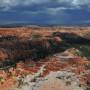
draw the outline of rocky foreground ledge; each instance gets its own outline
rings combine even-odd
[[[77,49],[73,48],[71,49],[69,49],[62,53],[60,53],[56,54],[51,57],[45,59],[47,60],[44,61],[42,60],[36,63],[32,62],[29,63],[25,66],[25,64],[18,64],[20,65],[16,68],[19,70],[18,74],[16,73],[17,71],[18,70],[14,71],[12,69],[11,73],[15,72],[14,79],[16,79],[17,82],[15,86],[8,90],[89,90],[90,88],[90,68],[89,70],[88,65],[90,65],[90,61],[86,61],[88,60],[84,57],[81,57],[74,54],[76,51],[79,52]],[[29,67],[25,67],[28,66],[29,65]]]
[[[52,90],[50,89],[55,90],[89,90],[90,88],[90,70],[89,65],[90,67],[90,61],[87,60],[87,58],[80,56],[80,54],[79,50],[75,49],[76,48],[72,48],[67,50],[62,53],[58,53],[48,57],[43,60],[44,59],[39,60],[38,62],[32,61],[26,61],[25,63],[21,62],[17,63],[16,68],[11,68],[7,71],[9,72],[1,71],[0,72],[0,89],[3,90]],[[79,56],[78,54],[79,52]]]
[[[51,72],[50,74],[43,78],[37,77],[35,82],[30,82],[30,80],[31,76],[28,75],[27,77],[23,79],[23,85],[19,88],[15,88],[15,90],[85,90],[85,87],[80,87],[80,82],[75,74],[67,71],[59,71],[55,72]]]

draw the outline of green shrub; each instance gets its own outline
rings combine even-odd
[[[42,38],[42,35],[38,34],[32,34],[32,39],[38,39]]]
[[[0,77],[0,83],[3,84],[4,82],[4,78],[2,77]]]

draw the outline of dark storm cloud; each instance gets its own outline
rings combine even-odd
[[[45,24],[69,24],[67,23],[74,24],[78,24],[83,22],[83,23],[85,22],[83,21],[88,22],[90,21],[90,0],[82,0],[84,1],[80,0],[0,0],[0,23],[8,23],[6,22],[15,23],[21,22],[24,23],[28,23]]]

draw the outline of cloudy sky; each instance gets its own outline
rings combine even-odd
[[[39,24],[77,24],[90,23],[90,0],[0,0],[0,24],[4,24],[17,23],[22,23]]]

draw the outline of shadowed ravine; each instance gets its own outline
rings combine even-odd
[[[2,56],[0,58],[1,59],[0,63],[0,67],[6,67],[6,65],[8,69],[11,63],[11,66],[15,66],[14,63],[21,61],[26,61],[24,60],[30,59],[36,61],[37,61],[42,58],[44,58],[48,56],[52,55],[59,52],[62,52],[68,49],[68,48],[72,48],[74,47],[84,52],[83,53],[83,54],[88,55],[87,53],[90,52],[90,51],[86,52],[86,54],[85,54],[85,50],[79,47],[81,46],[85,46],[90,44],[90,39],[87,39],[83,37],[81,37],[73,33],[65,33],[55,32],[49,37],[47,37],[43,38],[38,35],[37,37],[36,35],[36,39],[31,37],[32,38],[24,39],[26,38],[21,38],[21,39],[16,36],[1,36],[0,39],[0,52]],[[38,37],[40,38],[37,38]]]

